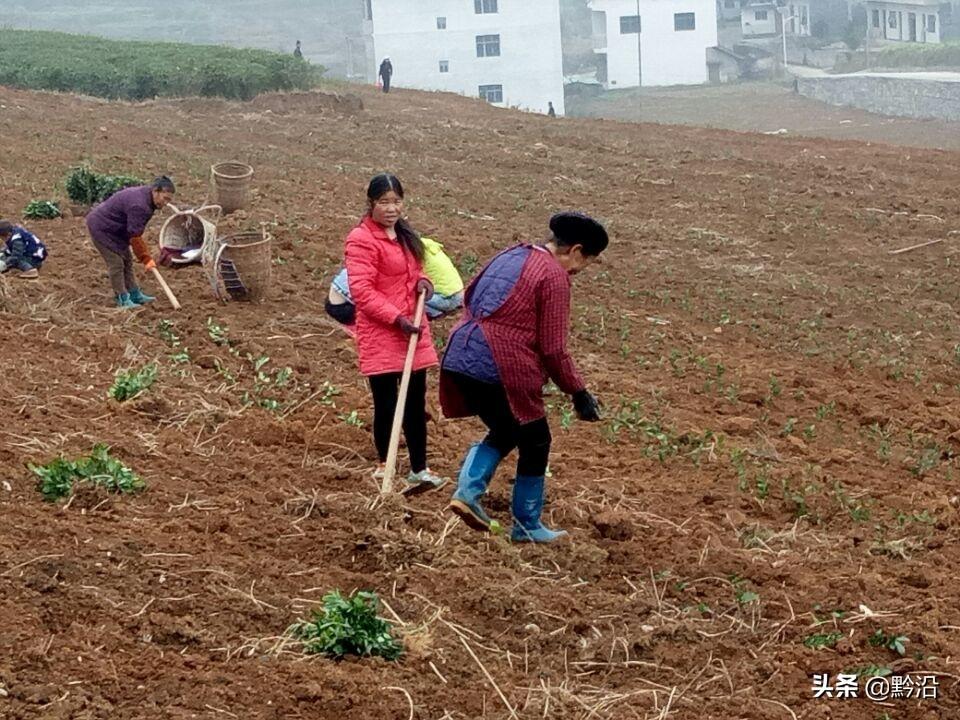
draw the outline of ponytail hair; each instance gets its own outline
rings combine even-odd
[[[394,174],[383,173],[373,177],[368,186],[367,197],[371,205],[389,191],[393,191],[403,200],[404,192],[401,182]],[[398,241],[406,249],[422,264],[425,253],[424,246],[419,235],[405,219],[401,218],[395,226]]]
[[[401,244],[422,264],[424,259],[425,249],[420,236],[405,219],[399,219],[395,226],[397,237]]]

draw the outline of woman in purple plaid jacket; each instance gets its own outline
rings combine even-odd
[[[548,378],[572,398],[580,420],[599,421],[599,405],[587,389],[567,349],[570,308],[570,277],[589,265],[608,245],[608,236],[600,222],[580,213],[555,214],[550,221],[551,234],[544,245],[519,245],[496,255],[470,284],[465,293],[463,318],[451,334],[441,366],[440,397],[445,417],[479,416],[489,430],[485,440],[470,447],[462,466],[450,509],[474,529],[489,530],[492,521],[479,503],[499,463],[513,448],[518,450],[517,474],[513,489],[513,541],[550,542],[566,533],[547,528],[540,520],[545,496],[545,477],[551,441],[542,392]]]

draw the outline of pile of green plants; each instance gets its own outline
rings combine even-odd
[[[84,482],[105,488],[108,492],[121,493],[135,493],[146,487],[141,478],[119,460],[110,454],[109,447],[103,444],[97,444],[88,456],[73,460],[68,460],[62,456],[43,466],[28,465],[29,469],[38,477],[38,489],[47,501],[55,501],[71,494],[76,483]]]
[[[97,173],[86,166],[78,166],[71,169],[65,180],[65,187],[68,197],[72,202],[82,205],[92,205],[101,202],[122,189],[143,184],[140,179],[125,175],[110,175]]]
[[[362,591],[351,593],[350,597],[344,597],[338,589],[323,596],[321,609],[312,611],[312,619],[295,624],[292,629],[293,636],[302,641],[306,652],[310,654],[321,654],[338,660],[353,654],[360,657],[371,656],[380,656],[392,661],[397,661],[404,651],[401,642],[392,637],[390,625],[378,615],[379,599],[375,593]]]
[[[960,43],[952,42],[939,44],[915,43],[904,44],[902,47],[886,48],[877,53],[874,64],[881,67],[900,68],[960,68]]]
[[[135,398],[151,386],[156,380],[158,368],[156,364],[149,364],[138,370],[122,370],[118,372],[108,394],[112,398],[120,402]]]
[[[316,86],[324,69],[291,55],[259,50],[176,43],[117,41],[96,37],[53,32],[0,29],[0,84],[29,89],[72,92],[114,99],[141,100],[162,96],[220,96],[233,99],[249,99],[262,92],[304,90]]]
[[[59,206],[56,202],[47,200],[34,200],[27,205],[23,212],[24,219],[53,219],[58,218],[62,215]]]

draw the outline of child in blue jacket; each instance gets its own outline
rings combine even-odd
[[[31,279],[38,277],[40,267],[48,255],[46,247],[38,238],[24,228],[13,224],[8,221],[0,220],[0,241],[3,245],[0,251],[0,272],[5,272],[9,270],[19,270],[18,277]]]

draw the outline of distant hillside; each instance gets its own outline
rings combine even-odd
[[[347,76],[350,53],[359,53],[359,45],[348,49],[349,36],[360,31],[362,5],[353,0],[218,0],[203,2],[192,0],[168,0],[162,3],[152,0],[0,0],[0,22],[4,27],[90,34],[119,39],[183,42],[257,48],[292,54],[296,39],[302,40],[305,58],[327,68],[331,75]]]
[[[216,96],[234,99],[250,99],[262,92],[284,90],[305,90],[316,85],[323,71],[321,67],[292,56],[263,50],[183,43],[109,40],[99,37],[56,32],[0,29],[0,85],[32,89],[72,92],[115,99],[140,100],[162,96]]]

